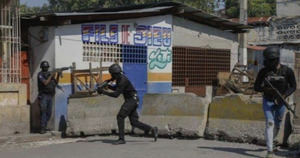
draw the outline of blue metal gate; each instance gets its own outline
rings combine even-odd
[[[130,80],[137,91],[140,101],[138,108],[139,113],[142,109],[143,97],[147,91],[147,46],[143,46],[123,45],[122,48],[122,54],[123,70],[125,74],[129,79]]]

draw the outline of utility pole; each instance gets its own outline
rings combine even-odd
[[[238,59],[238,63],[242,65],[247,65],[247,33],[240,33],[239,36],[239,48]],[[247,22],[248,16],[247,12],[248,8],[247,1],[249,0],[240,0],[240,15],[239,19],[240,23],[245,25],[249,24]]]

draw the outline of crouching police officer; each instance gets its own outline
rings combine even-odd
[[[285,112],[285,107],[282,101],[280,101],[274,90],[270,87],[266,83],[265,79],[269,81],[281,94],[285,98],[291,95],[295,91],[296,87],[296,82],[293,70],[285,65],[280,64],[280,52],[279,48],[275,47],[269,47],[264,50],[263,54],[264,60],[264,67],[259,72],[256,79],[254,87],[255,91],[263,92],[263,108],[266,121],[265,137],[267,146],[267,153],[266,158],[272,158],[273,154],[273,140],[277,135],[279,131],[281,122]]]
[[[42,69],[38,74],[38,90],[39,94],[38,95],[40,108],[40,112],[41,116],[40,121],[41,128],[40,133],[42,134],[46,133],[47,128],[47,124],[51,117],[52,109],[52,103],[53,97],[55,94],[55,89],[57,84],[58,78],[59,76],[55,74],[57,73],[52,73],[48,71],[49,67],[50,67],[48,61],[42,61],[40,65],[41,70]],[[55,80],[55,75],[56,77],[56,79]]]
[[[129,117],[130,122],[133,127],[136,127],[142,130],[146,133],[150,132],[153,134],[154,140],[155,142],[157,139],[158,135],[158,131],[157,127],[152,127],[146,124],[141,122],[138,120],[139,118],[138,114],[136,110],[137,109],[139,100],[138,99],[137,92],[130,81],[128,79],[125,75],[120,72],[122,72],[121,68],[118,64],[114,64],[109,67],[109,72],[112,78],[107,81],[116,81],[116,85],[114,86],[108,86],[109,89],[113,90],[113,92],[109,92],[100,88],[97,89],[98,93],[117,98],[120,94],[123,94],[125,102],[123,104],[117,116],[117,121],[119,132],[119,139],[113,144],[117,145],[120,144],[125,144],[124,131],[124,121],[127,116]]]

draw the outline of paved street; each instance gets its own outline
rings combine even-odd
[[[118,137],[114,136],[98,136],[96,137],[78,138],[56,139],[44,141],[8,145],[0,148],[0,157],[3,158],[120,158],[187,158],[248,158],[257,158],[265,156],[265,147],[255,145],[223,142],[200,139],[194,140],[164,139],[160,139],[155,144],[151,138],[135,137],[127,136],[127,144],[116,146],[111,144]],[[277,157],[291,157],[289,151],[281,150],[277,153]]]

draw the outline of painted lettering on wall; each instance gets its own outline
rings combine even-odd
[[[146,45],[148,37],[147,36],[147,27],[143,25],[139,25],[138,27],[137,25],[136,32],[134,35],[134,44],[137,45],[142,45],[142,46]]]
[[[92,38],[96,37],[94,35],[94,25],[82,25],[81,29],[82,31],[82,41],[85,42],[89,42],[93,39]]]
[[[130,44],[129,40],[130,32],[129,34],[129,29],[130,25],[122,25],[122,44]]]
[[[109,37],[107,37],[107,33],[105,32],[107,32],[106,27],[106,25],[100,25],[100,30],[99,39],[101,40],[96,42],[105,43],[109,43]]]
[[[109,31],[110,39],[110,43],[117,44],[118,42],[118,25],[110,25],[110,33]]]
[[[159,46],[170,47],[171,45],[171,28],[161,27],[155,26],[151,27],[153,26],[138,25],[136,31],[136,32],[134,35],[134,43],[135,45],[150,46],[156,46],[161,47]]]
[[[125,44],[130,44],[130,41],[132,41],[128,39],[131,37],[134,45],[146,46],[169,47],[171,46],[171,28],[170,28],[155,26],[138,25],[134,34],[131,36],[129,31],[130,25],[122,25],[112,24],[108,25],[104,24],[85,24],[83,25],[82,26],[82,41],[85,42],[108,43],[116,44],[119,43],[119,33],[121,39],[120,43]]]
[[[149,65],[149,69],[154,70],[152,69],[159,68],[157,69],[162,69],[166,68],[166,67],[170,62],[171,64],[172,58],[172,54],[170,49],[168,48],[165,49],[159,48],[155,50],[150,53],[149,58],[150,62]]]

